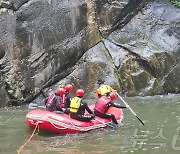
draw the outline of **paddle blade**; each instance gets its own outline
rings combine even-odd
[[[38,108],[38,105],[34,103],[30,103],[28,107],[30,109],[34,109]]]
[[[30,103],[28,107],[29,109],[33,109],[40,108],[46,109],[46,106],[39,106],[39,105],[34,103]]]
[[[144,125],[145,125],[141,119],[137,116],[135,117]]]

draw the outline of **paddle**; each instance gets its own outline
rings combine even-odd
[[[145,125],[142,121],[131,108],[123,99],[120,95],[116,92],[117,95],[126,106],[129,106],[129,109],[136,117],[143,125]]]
[[[41,106],[37,104],[33,103],[30,103],[28,107],[30,109],[43,108],[45,109],[46,107],[45,106]]]

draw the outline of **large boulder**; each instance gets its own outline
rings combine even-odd
[[[151,95],[169,93],[176,93],[180,92],[180,84],[178,81],[180,73],[179,70],[180,54],[179,49],[179,20],[180,18],[179,9],[174,7],[169,1],[158,0],[154,1],[144,0],[136,0],[132,1],[122,0],[68,0],[70,1],[48,0],[44,1],[40,0],[12,0],[8,1],[1,1],[0,6],[0,69],[0,89],[3,91],[1,96],[2,104],[14,103],[27,101],[31,101],[42,92],[48,95],[49,89],[56,90],[67,83],[74,83],[74,89],[79,88],[85,89],[87,97],[95,97],[94,93],[97,87],[97,77],[103,77],[107,84],[111,85],[121,93],[129,96],[142,95]]]
[[[116,48],[112,49],[107,42],[107,46],[112,54],[116,49],[116,53],[113,56],[115,60],[119,59],[119,63],[115,65],[119,68],[119,72],[123,80],[125,86],[123,88],[128,95],[151,95],[169,93],[179,93],[180,91],[179,74],[180,76],[180,45],[179,47],[180,41],[180,16],[179,9],[173,6],[170,2],[166,2],[162,0],[152,2],[137,15],[125,26],[122,29],[114,31],[108,38],[111,43],[115,44]],[[124,51],[127,54],[123,54]]]
[[[55,89],[51,87],[55,92],[59,87],[64,85],[68,83],[72,83],[74,85],[74,89],[73,94],[75,93],[75,89],[79,88],[83,88],[85,91],[85,97],[91,99],[89,98],[94,98],[98,97],[95,94],[96,90],[98,87],[97,80],[100,78],[104,79],[106,84],[110,85],[119,92],[121,92],[121,88],[119,85],[119,79],[116,68],[115,67],[112,60],[111,56],[110,56],[108,51],[105,47],[105,46],[101,41],[100,43],[88,50],[77,63],[75,67],[74,66],[74,71],[68,76],[62,80],[58,82],[59,86],[55,85],[56,87]]]
[[[100,40],[99,33],[95,20],[95,6],[93,2],[87,3],[83,0],[79,0],[61,1],[57,0],[49,1],[44,1],[35,0],[31,1],[12,1],[12,4],[18,8],[14,11],[6,9],[2,12],[0,20],[1,20],[0,27],[1,25],[0,33],[1,35],[0,40],[1,57],[3,57],[5,66],[2,70],[2,80],[8,85],[7,91],[11,96],[16,98],[18,102],[30,100],[44,88],[55,83],[73,71],[71,67],[75,65],[76,61],[90,48]]]

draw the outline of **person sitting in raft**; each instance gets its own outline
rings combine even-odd
[[[52,93],[47,99],[45,102],[46,110],[48,111],[52,111],[50,112],[55,111],[60,111],[64,112],[63,111],[62,107],[63,109],[65,102],[66,98],[65,100],[65,90],[64,88],[60,88],[56,93]]]
[[[76,96],[71,100],[70,107],[70,116],[73,120],[74,119],[81,121],[88,121],[92,120],[95,116],[91,110],[88,106],[86,102],[82,100],[82,98],[84,95],[84,90],[82,89],[77,89],[76,92]],[[85,114],[85,111],[86,109],[89,114]]]
[[[64,88],[65,90],[65,97],[64,110],[65,108],[64,113],[68,114],[70,111],[69,112],[70,108],[71,97],[69,93],[73,90],[73,88],[72,84],[67,84],[67,86],[66,84]]]
[[[112,106],[112,107],[121,108],[127,108],[130,106],[122,106],[111,101],[117,98],[117,96],[116,92],[111,92],[108,96],[104,96],[104,95],[99,98],[96,103],[94,109],[94,114],[99,117],[103,118],[107,118],[112,120],[114,122],[112,123],[118,124],[118,123],[114,115],[109,113],[107,113],[108,108]]]
[[[99,86],[97,90],[96,89],[96,94],[99,98],[104,95],[106,95],[106,96],[110,94],[110,92],[116,91],[114,89],[108,85],[105,85],[104,82],[106,82],[102,79],[98,79],[97,84],[99,84]]]

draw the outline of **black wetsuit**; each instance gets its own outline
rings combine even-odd
[[[51,111],[62,111],[63,113],[63,110],[60,106],[60,104],[62,100],[61,101],[61,96],[59,96],[56,92],[55,94],[56,96],[53,101],[50,105],[50,106],[46,108],[46,110]],[[64,110],[65,108],[64,113],[69,114],[69,110],[70,106],[71,98],[69,94],[69,93],[66,92],[65,95],[66,101],[64,105]],[[47,99],[48,99],[47,97],[46,101],[47,103]]]
[[[82,101],[81,100],[81,104],[77,112],[78,113],[70,113],[70,117],[77,120],[82,121],[89,121],[93,119],[95,117],[93,113],[89,107],[88,106],[86,102]],[[85,112],[86,109],[89,114],[84,114]]]

